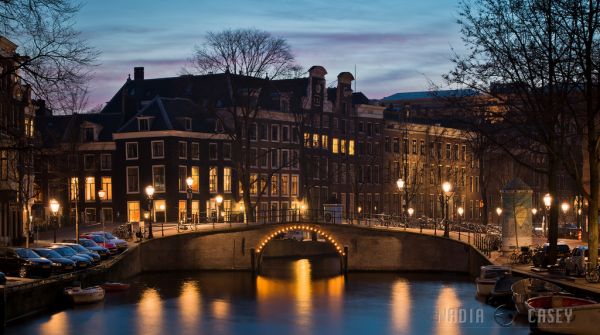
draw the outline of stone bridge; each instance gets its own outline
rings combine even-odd
[[[341,259],[342,270],[357,271],[445,271],[478,274],[479,266],[489,264],[488,259],[477,250],[468,244],[452,239],[410,232],[341,224],[328,224],[291,223],[279,224],[254,225],[224,229],[190,232],[144,241],[128,255],[127,259],[136,260],[132,263],[124,259],[124,266],[128,267],[127,272],[178,270],[242,270],[253,271],[259,269],[263,251],[274,237],[280,233],[291,230],[299,230],[317,233],[330,243]]]

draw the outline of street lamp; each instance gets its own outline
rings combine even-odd
[[[101,206],[100,211],[100,218],[102,226],[102,230],[103,234],[102,233],[104,243],[106,243],[105,230],[105,225],[104,214]],[[101,188],[98,192],[98,196],[101,202],[105,200],[106,194],[106,192],[102,189]]]
[[[400,196],[399,195],[400,201],[400,217],[403,218],[404,218],[404,208],[403,197],[403,193],[405,186],[405,181],[401,178],[399,178],[396,182],[396,184],[398,188]],[[405,222],[405,226],[406,228],[406,224]]]
[[[58,224],[58,217],[57,217],[60,206],[58,202],[54,199],[51,199],[50,202],[50,208],[53,215],[53,223],[54,231],[53,238],[55,244],[56,242],[56,231]]]
[[[552,201],[552,198],[550,194],[548,193],[544,195],[543,200],[545,207],[545,212],[544,223],[543,227],[544,235],[547,236],[547,229],[549,217],[549,213]]]
[[[220,208],[221,204],[223,201],[223,197],[221,195],[217,195],[215,199],[217,204],[217,221],[220,220]]]
[[[563,202],[561,205],[561,208],[563,212],[563,225],[566,225],[566,216],[568,211],[570,207],[568,203],[567,202]]]
[[[166,207],[164,203],[163,203],[159,205],[159,209],[162,213],[163,211],[163,220],[161,222],[161,236],[164,237],[164,224],[166,217],[166,211],[165,213]]]
[[[461,238],[461,231],[460,227],[462,219],[462,215],[464,214],[464,210],[462,206],[459,206],[457,209],[457,210],[459,221],[458,231],[459,235],[459,241]]]
[[[444,216],[445,220],[444,231],[444,237],[449,237],[449,232],[448,211],[448,202],[450,197],[449,193],[450,193],[452,189],[452,185],[448,182],[447,181],[442,184],[442,189],[444,193],[443,197],[444,203]]]
[[[148,220],[149,224],[148,231],[148,237],[149,239],[153,238],[152,227],[152,223],[153,217],[152,219],[153,201],[153,195],[155,191],[154,187],[152,185],[148,185],[145,189],[146,194],[148,198],[148,206],[149,216]]]
[[[192,189],[194,182],[193,178],[191,177],[187,177],[186,180],[187,189],[186,214],[186,224],[187,224],[191,225],[192,217],[191,211],[192,201]]]
[[[410,206],[407,210],[407,211],[409,218],[407,224],[410,223],[412,216],[414,213],[414,209],[411,207]],[[405,228],[406,230],[406,226],[405,224]]]

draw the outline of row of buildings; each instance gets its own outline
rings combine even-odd
[[[521,170],[504,157],[484,170],[492,162],[478,155],[473,145],[473,136],[450,115],[430,113],[440,109],[439,100],[429,95],[397,96],[374,102],[361,93],[352,91],[353,75],[347,72],[340,73],[332,86],[325,82],[326,68],[313,65],[305,78],[274,80],[229,73],[145,79],[144,68],[138,67],[100,112],[58,116],[41,104],[34,106],[26,89],[19,97],[5,93],[20,85],[18,81],[6,79],[9,90],[2,85],[1,116],[10,112],[19,115],[20,130],[36,134],[35,177],[29,190],[0,182],[2,243],[14,243],[31,227],[48,224],[50,198],[61,203],[62,222],[95,223],[102,218],[107,222],[133,222],[143,220],[144,212],[151,210],[156,222],[177,222],[190,213],[193,221],[202,222],[217,215],[245,212],[247,219],[259,221],[280,220],[289,209],[309,211],[314,215],[323,215],[323,204],[339,203],[345,218],[379,214],[404,215],[412,207],[415,217],[439,218],[443,216],[442,182],[448,181],[454,186],[447,196],[450,218],[457,218],[457,207],[464,207],[464,220],[480,222],[485,207],[490,211],[499,204],[499,190],[509,177],[521,176],[534,190],[538,200],[545,191],[543,178],[526,170]],[[154,187],[153,208],[149,208],[145,189],[149,184]],[[14,47],[4,41],[3,52],[14,52]],[[565,197],[572,196],[571,188],[565,183]],[[404,180],[404,188],[398,188],[398,179]],[[35,110],[35,124],[28,121]],[[482,193],[489,206],[483,207]],[[100,200],[98,190],[106,191]],[[11,158],[5,160],[1,163],[18,161]],[[19,199],[18,192],[29,195]]]

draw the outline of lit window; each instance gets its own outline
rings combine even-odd
[[[217,167],[210,167],[209,170],[209,192],[212,193],[216,193],[218,188],[217,173]]]
[[[355,154],[354,145],[354,140],[349,140],[348,143],[348,153],[349,155],[353,155]]]
[[[191,170],[191,176],[193,180],[192,191],[197,192],[199,191],[199,183],[200,185],[199,177],[200,179],[199,172],[199,167],[197,166],[193,166]]]
[[[109,176],[103,176],[101,180],[102,181],[102,185],[101,189],[106,192],[105,193],[104,201],[111,201],[112,199],[112,178]]]
[[[332,152],[334,153],[338,153],[339,149],[339,143],[337,138],[332,138]]]
[[[223,184],[224,192],[229,193],[231,193],[231,182],[232,184],[231,168],[227,167],[226,166],[223,170]]]
[[[94,201],[95,199],[95,178],[93,177],[86,177],[85,182],[85,201]]]
[[[71,178],[70,179],[70,200],[73,201],[77,201],[78,199],[78,177],[73,177]]]
[[[128,217],[128,222],[139,222],[140,220],[140,203],[137,201],[128,201],[127,203]]]

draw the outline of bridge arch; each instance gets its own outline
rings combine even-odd
[[[256,252],[260,254],[265,247],[271,240],[277,236],[282,233],[286,233],[292,231],[302,231],[316,233],[324,237],[327,242],[334,246],[336,251],[340,257],[345,257],[345,252],[343,247],[337,239],[328,231],[321,228],[320,226],[307,224],[294,224],[292,225],[287,225],[270,232],[270,233],[262,238],[259,243],[256,247]]]

